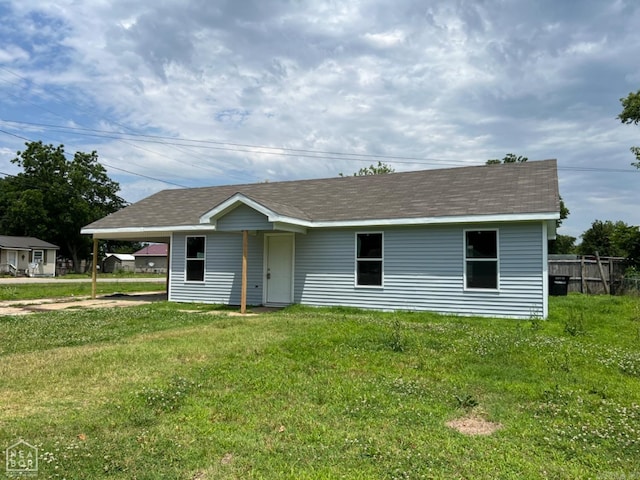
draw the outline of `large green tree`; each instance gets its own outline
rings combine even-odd
[[[623,109],[621,113],[618,117],[622,123],[629,124],[636,124],[640,123],[640,89],[636,93],[632,92],[626,97],[620,99]],[[631,164],[640,169],[640,147],[635,146],[630,148],[635,156],[637,161]]]
[[[596,251],[602,256],[626,257],[631,265],[640,266],[640,228],[636,226],[631,226],[622,221],[608,221],[595,220],[589,229],[582,234],[582,242],[578,248],[578,252],[584,255],[593,255]]]
[[[577,238],[572,236],[567,235],[556,234],[556,239],[548,241],[548,254],[576,254],[576,249],[575,243]]]
[[[81,227],[122,208],[126,203],[118,194],[120,189],[119,184],[109,178],[105,169],[98,161],[98,156],[95,151],[91,153],[76,152],[71,159],[67,159],[63,146],[46,145],[39,141],[27,143],[23,151],[17,152],[17,157],[11,161],[23,169],[22,173],[0,180],[0,230],[3,234],[34,236],[58,245],[61,255],[71,259],[75,271],[80,269],[80,260],[90,258],[91,238],[80,234]]]

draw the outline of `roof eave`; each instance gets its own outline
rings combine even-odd
[[[324,221],[311,221],[278,215],[269,215],[269,221],[275,224],[286,224],[306,228],[335,228],[358,227],[405,226],[451,224],[488,223],[503,222],[554,221],[560,218],[559,212],[541,212],[537,213],[499,214],[433,217],[391,218],[356,220]],[[108,238],[112,235],[120,236],[135,235],[155,236],[160,237],[169,235],[176,232],[210,232],[216,230],[215,225],[207,222],[195,225],[186,225],[139,227],[93,228],[83,228],[80,233],[92,235],[97,238]]]
[[[410,226],[421,225],[482,223],[514,221],[512,222],[535,221],[545,221],[556,220],[560,218],[559,212],[540,212],[538,213],[500,214],[447,216],[425,217],[399,218],[332,221],[320,221],[312,222],[282,217],[278,220],[281,222],[295,224],[309,228],[329,228],[379,226]]]

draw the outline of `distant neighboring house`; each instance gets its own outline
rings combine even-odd
[[[135,258],[135,271],[139,273],[166,273],[168,264],[167,260],[168,248],[168,244],[149,244],[133,254]]]
[[[0,274],[9,274],[15,276],[23,275],[34,276],[55,276],[56,270],[56,253],[59,247],[50,243],[34,237],[14,236],[8,236],[0,235]]]
[[[133,272],[135,269],[135,259],[134,255],[130,254],[124,254],[108,253],[102,263],[102,272],[107,273],[113,273],[121,271]]]
[[[548,240],[554,238],[560,211],[556,160],[519,163],[429,170],[375,175],[164,190],[84,227],[81,232],[94,238],[168,243],[170,253],[168,295],[169,301],[218,303],[236,305],[286,305],[294,303],[316,306],[349,306],[382,310],[433,311],[452,314],[521,318],[548,316]]]

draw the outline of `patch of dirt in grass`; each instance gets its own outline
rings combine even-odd
[[[145,292],[135,293],[99,295],[95,300],[85,296],[58,298],[53,298],[13,301],[0,301],[0,315],[24,315],[32,313],[54,311],[72,309],[84,309],[122,307],[137,306],[159,301],[166,300],[166,295],[164,292],[154,293]]]
[[[503,426],[499,423],[491,422],[482,418],[472,415],[452,420],[446,423],[448,427],[452,428],[465,435],[473,436],[478,435],[490,435],[492,434]]]

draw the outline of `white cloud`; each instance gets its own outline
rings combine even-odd
[[[366,33],[363,35],[364,39],[368,41],[373,45],[379,47],[386,48],[393,47],[397,46],[401,44],[405,41],[405,33],[400,30],[394,30],[385,32],[377,33]]]
[[[3,48],[0,48],[0,63],[11,63],[28,59],[29,57],[28,53],[23,49],[14,45],[9,45]]]

